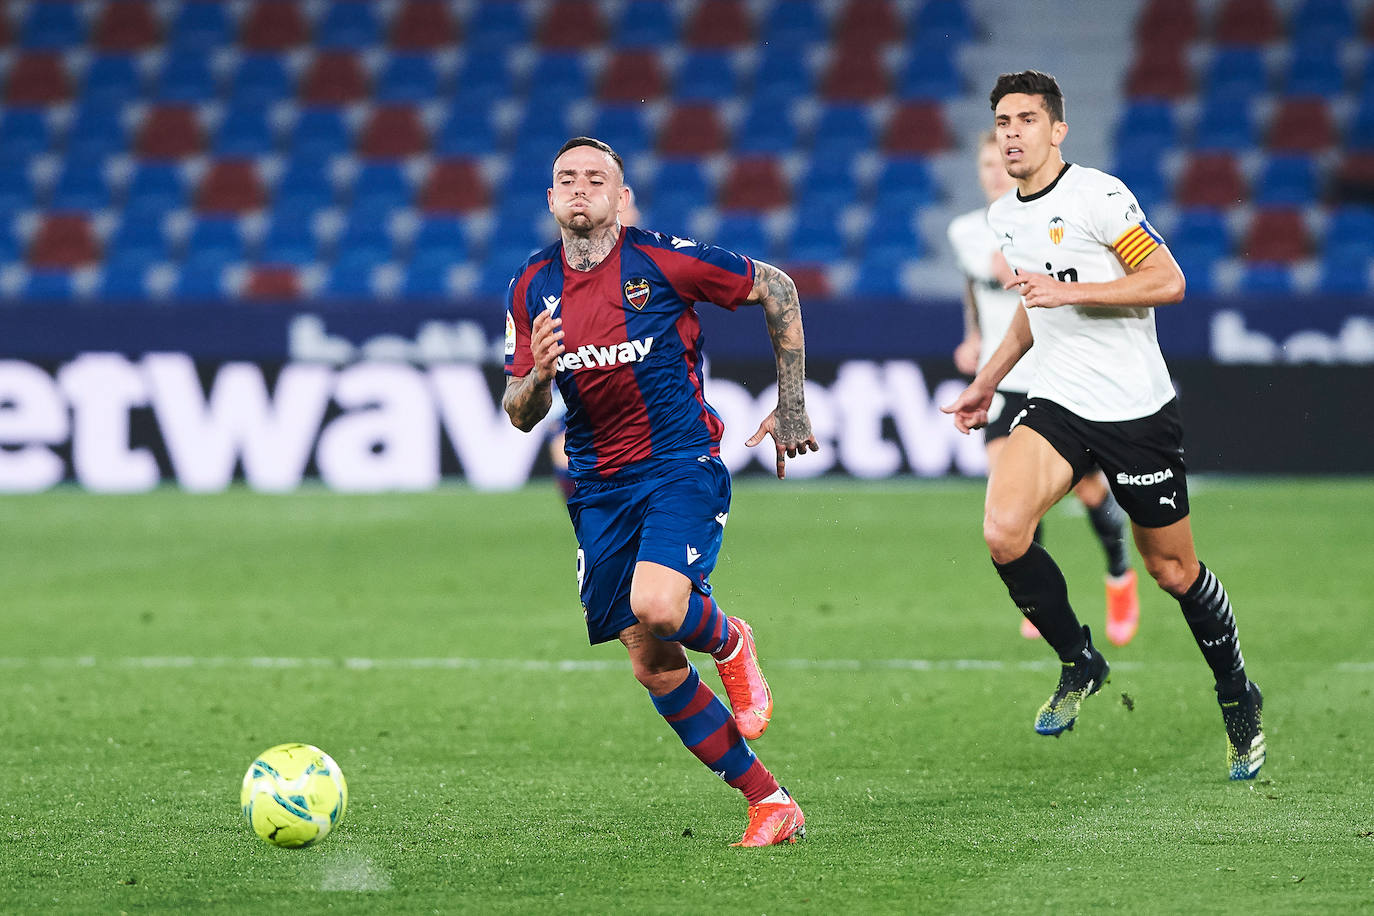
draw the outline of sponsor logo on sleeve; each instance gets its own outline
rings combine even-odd
[[[516,328],[512,314],[508,311],[505,318],[505,339],[504,352],[506,356],[513,356],[516,348]]]

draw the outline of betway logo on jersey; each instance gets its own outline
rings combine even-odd
[[[1124,472],[1119,472],[1116,477],[1116,483],[1120,485],[1135,486],[1148,486],[1159,483],[1174,477],[1172,470],[1167,468],[1163,470],[1137,475],[1131,475]]]
[[[559,372],[588,368],[610,368],[622,364],[636,363],[644,360],[651,350],[654,340],[653,336],[639,340],[632,340],[622,343],[605,346],[585,345],[559,356],[555,363],[555,369]]]

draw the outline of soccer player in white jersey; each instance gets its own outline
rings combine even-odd
[[[1031,539],[1037,522],[1094,463],[1102,468],[1131,523],[1136,546],[1156,583],[1176,599],[1212,674],[1226,729],[1230,779],[1253,779],[1265,760],[1260,689],[1248,679],[1229,598],[1217,577],[1197,559],[1190,523],[1180,417],[1172,384],[1156,339],[1154,308],[1182,300],[1186,278],[1127,187],[1109,174],[1064,162],[1060,149],[1067,132],[1062,91],[1052,75],[1032,70],[1001,75],[990,95],[999,150],[1016,187],[991,205],[988,223],[1001,238],[1003,254],[1016,275],[1006,284],[1023,299],[1007,334],[969,386],[945,409],[962,433],[984,426],[999,382],[1034,344],[1039,357],[1027,407],[1019,413],[989,481],[983,532],[995,566],[1016,605],[1037,627],[1063,663],[1059,684],[1034,721],[1037,733],[1054,736],[1073,726],[1083,701],[1105,683],[1110,669],[1070,607],[1064,576],[1049,554]]]
[[[971,376],[987,362],[1019,309],[1019,295],[1003,288],[1013,275],[1000,249],[1000,240],[988,225],[986,206],[955,217],[946,231],[957,262],[965,277],[964,306],[965,336],[953,353],[957,370]],[[1106,558],[1106,636],[1116,646],[1126,645],[1137,632],[1139,617],[1137,577],[1129,562],[1122,514],[1102,472],[1095,468],[1076,483],[1072,490],[1083,505]],[[1010,432],[1011,421],[1026,405],[1034,367],[1033,351],[1015,365],[999,382],[984,432],[989,467],[995,465]],[[994,130],[984,133],[978,145],[977,164],[978,180],[989,204],[1013,188],[1015,183],[1003,166]],[[1039,638],[1040,634],[1028,617],[1021,616],[1020,630],[1025,639]],[[1042,543],[1043,523],[1035,528],[1034,541]]]

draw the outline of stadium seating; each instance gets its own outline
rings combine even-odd
[[[200,0],[36,0],[0,6],[0,247],[0,259],[26,278],[6,289],[45,296],[320,297],[498,295],[515,263],[550,236],[541,203],[552,152],[568,136],[589,131],[623,152],[648,225],[729,238],[807,269],[811,288],[912,295],[912,267],[945,256],[914,214],[947,205],[960,170],[945,167],[973,142],[959,112],[985,90],[963,52],[990,32],[970,0],[705,0],[694,2],[556,0],[455,3],[428,0],[211,3]],[[1344,0],[1141,0],[1107,161],[1159,221],[1182,261],[1201,266],[1190,290],[1259,262],[1294,283],[1300,267],[1323,289],[1368,288],[1372,252],[1349,241],[1374,209],[1374,8]],[[1207,238],[1192,226],[1201,213],[1216,213],[1227,230]]]

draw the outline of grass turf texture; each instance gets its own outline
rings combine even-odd
[[[632,679],[618,645],[587,649],[575,589],[572,536],[556,496],[546,485],[500,496],[454,487],[423,495],[257,494],[100,496],[69,490],[0,499],[4,647],[0,650],[0,911],[741,913],[748,912],[1356,912],[1374,899],[1374,780],[1368,772],[1374,641],[1367,617],[1374,582],[1366,528],[1374,481],[1205,480],[1192,496],[1200,553],[1232,593],[1251,670],[1265,690],[1270,759],[1255,784],[1225,780],[1224,731],[1207,672],[1173,599],[1144,586],[1142,631],[1128,648],[1103,647],[1114,668],[1111,684],[1086,703],[1077,730],[1054,741],[1032,734],[1032,718],[1058,676],[1044,643],[1027,641],[979,540],[981,485],[740,481],[716,580],[721,605],[752,620],[778,704],[773,727],[754,747],[806,808],[810,838],[793,848],[730,850],[744,825],[744,802],[688,755]],[[350,782],[350,811],[320,846],[289,852],[258,842],[238,816],[238,783],[255,753],[287,739],[317,744],[336,757]],[[1079,614],[1101,633],[1102,561],[1086,520],[1064,505],[1047,519],[1048,545],[1064,567]]]

